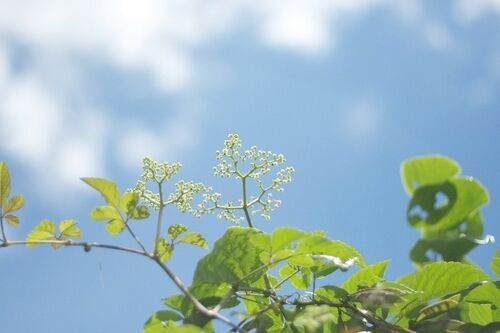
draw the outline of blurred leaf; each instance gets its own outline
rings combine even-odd
[[[52,240],[56,240],[56,227],[54,223],[49,220],[42,220],[28,235],[26,240],[29,241]],[[41,244],[28,243],[26,247],[33,247],[41,245]]]
[[[490,265],[490,266],[492,270],[496,275],[498,277],[500,277],[500,250],[496,250],[495,256],[494,257]]]
[[[122,194],[122,195],[120,199],[120,204],[119,206],[123,212],[124,212],[127,217],[132,217],[134,210],[137,205],[139,200],[139,195],[136,193],[131,191],[127,191]]]
[[[200,234],[195,232],[189,232],[184,235],[179,241],[180,243],[184,243],[194,245],[203,248],[208,248],[208,244],[204,237]]]
[[[106,224],[105,228],[108,233],[109,234],[113,236],[119,235],[125,228],[125,223],[123,220],[119,219],[113,219]]]
[[[289,281],[292,285],[294,287],[301,290],[307,290],[312,282],[312,276],[311,271],[307,268],[303,267],[297,270],[298,269],[290,266],[290,265],[286,265],[281,267],[279,271],[279,276],[284,279],[290,276]]]
[[[188,230],[187,227],[181,224],[172,224],[168,229],[168,235],[171,240],[172,240],[176,239],[179,235],[187,231]]]
[[[10,193],[10,184],[11,186],[9,170],[6,163],[2,162],[0,162],[0,206],[2,206],[7,199]]]
[[[147,207],[143,205],[139,205],[134,209],[131,217],[136,220],[145,219],[149,217],[150,215],[149,211]]]
[[[421,309],[417,314],[416,321],[419,321],[432,318],[447,312],[451,309],[456,307],[460,301],[460,297],[455,296],[448,299],[445,299],[436,303],[427,306]]]
[[[492,320],[493,322],[491,305],[487,304],[478,304],[470,303],[468,306],[469,310],[468,314],[471,322],[474,323],[481,325],[486,325],[492,322]]]
[[[404,290],[394,288],[384,287],[380,287],[376,286],[378,287],[364,288],[354,293],[349,295],[349,299],[359,302],[365,306],[375,306],[384,308],[388,308],[394,304],[400,302],[404,300],[403,296],[407,294]]]
[[[120,220],[122,219],[120,214],[116,208],[108,205],[104,206],[102,206],[95,208],[91,211],[90,217],[94,220],[100,221],[107,220],[111,220],[116,219]]]
[[[401,176],[403,185],[406,191],[409,195],[413,194],[417,188],[426,185],[441,183],[459,175],[460,169],[458,163],[446,157],[438,155],[433,156],[428,156],[412,158],[403,162],[401,166]]]
[[[78,224],[75,220],[67,219],[69,220],[64,220],[60,222],[59,227],[60,235],[59,239],[64,240],[62,239],[71,238],[80,238],[81,234],[81,233],[80,229],[76,226]]]
[[[99,178],[92,178],[81,178],[82,182],[83,181],[96,190],[101,194],[106,202],[110,205],[116,208],[120,208],[120,200],[119,191],[117,185],[113,182],[105,179]]]
[[[163,238],[160,238],[157,243],[157,253],[161,261],[164,263],[170,260],[171,257],[174,249],[172,245]]]
[[[172,311],[164,310],[166,311],[159,311],[153,314],[147,321],[144,325],[143,333],[167,333],[171,331],[169,331],[168,322],[171,321],[178,321],[182,319],[180,315]]]
[[[294,321],[294,324],[299,327],[304,328],[306,333],[323,333],[325,327],[337,322],[338,317],[338,313],[336,309],[326,305],[319,306],[308,306],[303,309],[297,316]]]
[[[24,197],[21,195],[17,195],[15,196],[14,196],[4,205],[3,210],[3,214],[5,214],[16,211],[20,209],[24,206]]]
[[[17,227],[19,225],[20,221],[20,220],[17,216],[8,214],[10,215],[8,215],[4,216],[5,221],[10,225],[14,227]]]
[[[384,274],[388,265],[389,261],[382,261],[375,264],[364,267],[359,270],[349,277],[341,286],[345,290],[350,293],[354,293],[361,287],[371,287],[380,282],[383,281]]]
[[[344,262],[357,258],[357,264],[362,267],[365,267],[364,259],[358,251],[352,247],[340,241],[334,240],[330,240],[322,236],[312,235],[304,238],[300,241],[297,247],[296,252],[298,254],[325,255],[327,255],[339,258]]]
[[[336,286],[328,285],[316,289],[315,295],[315,299],[316,299],[328,302],[335,302],[344,299],[348,296],[348,292],[345,290]]]

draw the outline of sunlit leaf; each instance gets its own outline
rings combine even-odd
[[[493,259],[490,265],[490,266],[492,270],[496,275],[498,277],[500,277],[500,250],[497,250]]]
[[[305,332],[310,333],[323,333],[325,328],[330,325],[337,322],[338,317],[338,313],[337,309],[324,305],[319,306],[308,306],[303,309],[297,316],[294,321],[294,324],[299,327],[305,329]]]
[[[139,195],[136,193],[131,191],[127,191],[121,196],[120,201],[120,207],[127,217],[131,217],[137,205],[139,200]]]
[[[171,240],[172,240],[176,239],[179,235],[187,231],[188,230],[187,227],[181,224],[172,224],[168,229],[168,235]]]
[[[182,319],[180,315],[172,311],[165,310],[163,311],[159,311],[155,313],[148,319],[144,325],[143,333],[169,333],[168,328],[169,330],[168,323],[170,321],[178,321]]]
[[[485,303],[493,304],[500,309],[500,282],[486,282],[468,292],[464,299],[468,302],[476,303],[481,304],[487,304]]]
[[[16,211],[20,209],[24,206],[24,197],[21,195],[15,195],[17,196],[13,196],[10,200],[7,201],[3,208],[3,213],[5,214]]]
[[[179,241],[180,243],[184,243],[194,245],[203,248],[208,248],[208,244],[204,237],[200,234],[195,232],[189,232],[182,236],[182,237]]]
[[[106,202],[110,205],[117,208],[120,206],[120,200],[119,191],[117,185],[113,182],[105,179],[99,178],[92,178],[81,178],[82,182],[83,181],[96,190],[101,194]]]
[[[48,220],[43,220],[29,233],[26,240],[29,242],[33,241],[50,240],[56,240],[56,227],[54,223]],[[42,244],[28,243],[27,246],[30,247],[34,247]]]
[[[312,275],[310,270],[304,267],[300,268],[296,268],[289,265],[282,266],[279,271],[279,274],[282,280],[288,278],[293,287],[302,290],[307,290],[310,285],[312,281]]]
[[[354,293],[361,287],[372,287],[379,282],[383,281],[384,274],[388,265],[389,261],[381,261],[381,262],[371,265],[362,268],[349,277],[341,286],[345,290],[350,293]]]
[[[360,253],[352,247],[340,241],[328,239],[322,236],[313,235],[304,238],[300,241],[295,252],[299,254],[328,255],[340,258],[344,262],[357,258],[356,262],[359,266],[364,267],[365,265],[364,260]]]
[[[487,304],[476,304],[472,303],[468,305],[469,311],[468,313],[470,321],[477,324],[482,325],[486,325],[492,322],[493,321],[491,305]]]
[[[271,245],[273,252],[283,249],[288,249],[293,242],[302,238],[307,234],[296,229],[289,227],[279,227],[272,232],[271,239]]]
[[[136,220],[145,219],[149,217],[150,215],[149,211],[147,207],[143,205],[138,205],[134,210],[132,214],[132,218]]]
[[[100,221],[107,220],[117,219],[120,220],[122,219],[119,212],[118,212],[116,208],[108,205],[106,206],[102,206],[95,208],[91,211],[90,217],[94,220]]]
[[[345,290],[336,286],[328,285],[324,286],[316,289],[315,295],[315,299],[328,302],[335,302],[339,300],[347,298],[348,294],[349,293]]]
[[[19,225],[20,221],[19,217],[18,217],[14,215],[9,214],[9,215],[4,216],[5,221],[10,225],[14,227],[17,227]]]
[[[261,262],[259,256],[262,250],[256,247],[251,241],[252,237],[262,232],[252,228],[234,227],[230,227],[225,233],[214,245],[213,251],[199,261],[194,276],[193,283],[219,283],[223,282],[232,283],[237,282],[242,278],[246,277],[245,281],[250,282],[258,279],[267,271]]]
[[[77,226],[76,227],[77,223],[75,220],[67,219],[69,220],[65,220],[61,221],[59,225],[60,239],[73,238],[80,238],[81,234],[80,230]]]
[[[173,253],[173,249],[174,249],[171,243],[167,242],[164,238],[160,238],[157,243],[157,253],[161,261],[165,263],[166,262],[170,259]]]
[[[472,265],[455,262],[439,262],[429,264],[414,273],[401,278],[398,282],[416,291],[411,300],[413,308],[419,305],[434,299],[438,299],[447,295],[459,292],[464,289],[468,288],[471,284],[490,279],[488,275],[483,272],[478,268]]]
[[[113,219],[106,224],[105,228],[108,233],[113,236],[119,235],[125,228],[125,223],[123,220],[119,219]]]
[[[412,158],[403,162],[401,166],[401,176],[402,182],[407,193],[410,195],[414,194],[415,189],[421,186],[432,184],[441,183],[457,176],[460,171],[459,165],[453,160],[443,156],[436,155],[434,156],[428,156]]]
[[[0,162],[0,206],[2,206],[7,199],[10,193],[10,183],[11,185],[9,171],[7,166],[5,162]]]

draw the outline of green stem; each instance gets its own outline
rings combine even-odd
[[[159,196],[160,203],[157,222],[156,225],[156,233],[154,245],[154,251],[153,251],[155,255],[157,254],[158,246],[158,242],[161,236],[161,228],[163,217],[163,212],[165,205],[163,201],[163,197],[162,184],[161,182],[158,182]]]
[[[248,225],[250,228],[254,228],[251,219],[248,209],[247,195],[246,182],[247,177],[241,177],[242,181],[243,195],[243,201],[242,206]]]

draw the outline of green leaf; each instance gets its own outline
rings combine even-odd
[[[489,276],[476,267],[472,265],[455,262],[439,262],[429,264],[414,273],[401,278],[398,282],[418,292],[412,298],[412,308],[434,299],[438,299],[450,294],[457,293],[469,287],[471,284],[482,281],[489,280]]]
[[[290,284],[296,288],[302,290],[307,290],[310,285],[312,281],[312,276],[311,271],[307,268],[303,268],[305,267],[300,268],[296,273],[297,269],[288,265],[282,266],[279,271],[279,274],[282,279],[289,277]]]
[[[138,205],[134,210],[131,217],[136,220],[145,219],[149,217],[150,215],[149,211],[147,207],[143,205]]]
[[[266,272],[266,268],[261,262],[259,256],[262,250],[256,247],[251,241],[253,237],[262,233],[262,232],[252,228],[236,227],[230,227],[220,239],[215,243],[212,251],[198,262],[193,281],[193,283],[213,283],[215,284],[225,282],[231,284],[238,282],[242,278],[246,277],[246,281],[250,283],[257,280]]]
[[[347,298],[348,294],[349,293],[345,290],[336,286],[328,285],[324,286],[316,289],[315,295],[315,299],[316,299],[328,302],[336,302],[343,299]]]
[[[452,309],[458,306],[460,300],[460,296],[458,293],[457,295],[440,301],[427,306],[421,309],[417,314],[416,321],[420,321],[435,317],[447,312]]]
[[[367,266],[359,270],[349,277],[341,286],[345,290],[350,293],[354,293],[360,288],[372,287],[383,280],[384,275],[389,262],[387,261],[382,261],[375,264]]]
[[[500,308],[500,282],[487,282],[473,289],[465,296],[464,300],[468,302],[476,303],[481,304],[487,304],[485,303],[494,304],[498,308]]]
[[[90,217],[94,220],[100,221],[107,220],[111,220],[115,219],[118,220],[122,220],[121,216],[119,212],[115,207],[107,205],[108,206],[102,206],[95,208],[91,211]]]
[[[122,195],[120,199],[120,207],[127,217],[131,217],[135,208],[137,205],[139,201],[139,195],[136,193],[131,191],[127,191],[122,194]]]
[[[184,243],[189,244],[203,248],[208,248],[208,244],[204,237],[200,234],[195,232],[189,232],[184,235],[179,241],[179,243]]]
[[[167,327],[169,321],[178,321],[182,319],[180,315],[172,311],[165,310],[163,311],[159,311],[155,313],[148,319],[144,325],[143,333],[168,333],[168,325]]]
[[[30,233],[27,237],[28,242],[32,241],[49,240],[56,240],[56,227],[54,223],[49,220],[42,220]],[[28,243],[26,247],[33,247],[41,245],[41,244]]]
[[[20,220],[17,216],[9,214],[9,215],[4,216],[5,221],[10,225],[14,227],[17,227],[19,225],[20,221]]]
[[[15,195],[17,196],[13,196],[4,206],[3,209],[3,213],[5,214],[16,211],[20,209],[24,206],[24,197],[21,195]]]
[[[474,304],[472,303],[468,305],[469,309],[468,315],[471,322],[474,323],[481,325],[485,325],[489,324],[493,321],[491,305],[487,304]]]
[[[7,199],[10,193],[10,184],[11,186],[9,170],[5,162],[0,162],[0,206],[2,206]]]
[[[119,191],[117,185],[113,182],[105,179],[99,178],[81,178],[82,182],[83,181],[96,190],[101,194],[106,202],[110,205],[116,208],[120,207],[120,200]]]
[[[294,325],[303,328],[308,333],[323,333],[325,328],[337,322],[338,316],[337,309],[331,307],[326,305],[322,305],[320,306],[308,306],[303,309],[297,316],[294,321]]]
[[[418,157],[404,161],[401,166],[401,177],[404,188],[409,195],[412,195],[417,188],[421,186],[439,183],[441,183],[457,176],[460,172],[460,166],[453,160],[443,156],[437,155],[430,156]]]
[[[424,229],[425,237],[431,237],[443,231],[448,230],[457,226],[472,215],[476,213],[478,209],[489,201],[489,196],[485,188],[477,181],[471,178],[461,178],[452,180],[436,185],[430,185],[418,188],[409,204],[407,211],[408,222],[414,227]],[[437,207],[436,196],[441,195],[446,196],[447,200],[446,204]],[[414,211],[419,209],[424,210],[425,216]]]
[[[168,229],[168,235],[171,240],[172,240],[176,239],[179,235],[187,231],[188,230],[187,227],[181,224],[172,224]]]
[[[119,235],[125,228],[125,223],[123,220],[119,219],[113,219],[106,224],[105,228],[108,233],[109,234],[113,236]]]
[[[161,261],[165,263],[166,262],[171,258],[174,249],[171,243],[167,242],[164,238],[160,238],[157,243],[157,248],[156,246],[157,253]]]
[[[299,240],[306,236],[304,232],[293,228],[287,227],[281,227],[276,229],[275,229],[271,236],[271,243],[272,251],[275,252],[279,250],[285,249],[289,249],[294,241]]]
[[[76,238],[76,239],[80,238],[81,234],[81,233],[80,229],[76,226],[77,224],[78,223],[74,220],[68,219],[60,222],[59,227],[60,235],[59,239]]]
[[[299,254],[327,255],[340,258],[344,263],[357,257],[356,261],[359,266],[363,267],[365,266],[364,259],[358,251],[352,247],[340,241],[334,240],[330,240],[322,236],[314,235],[305,238],[300,241],[295,252]]]
[[[498,277],[500,277],[500,250],[496,250],[495,256],[494,257],[490,265],[490,266],[492,270],[496,275]]]

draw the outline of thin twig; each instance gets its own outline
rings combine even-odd
[[[153,249],[154,254],[157,254],[158,248],[158,242],[160,238],[161,232],[161,228],[163,216],[163,212],[165,205],[163,201],[162,183],[158,181],[159,195],[159,199],[160,203],[157,222],[156,227],[156,233],[155,237],[154,250]]]

